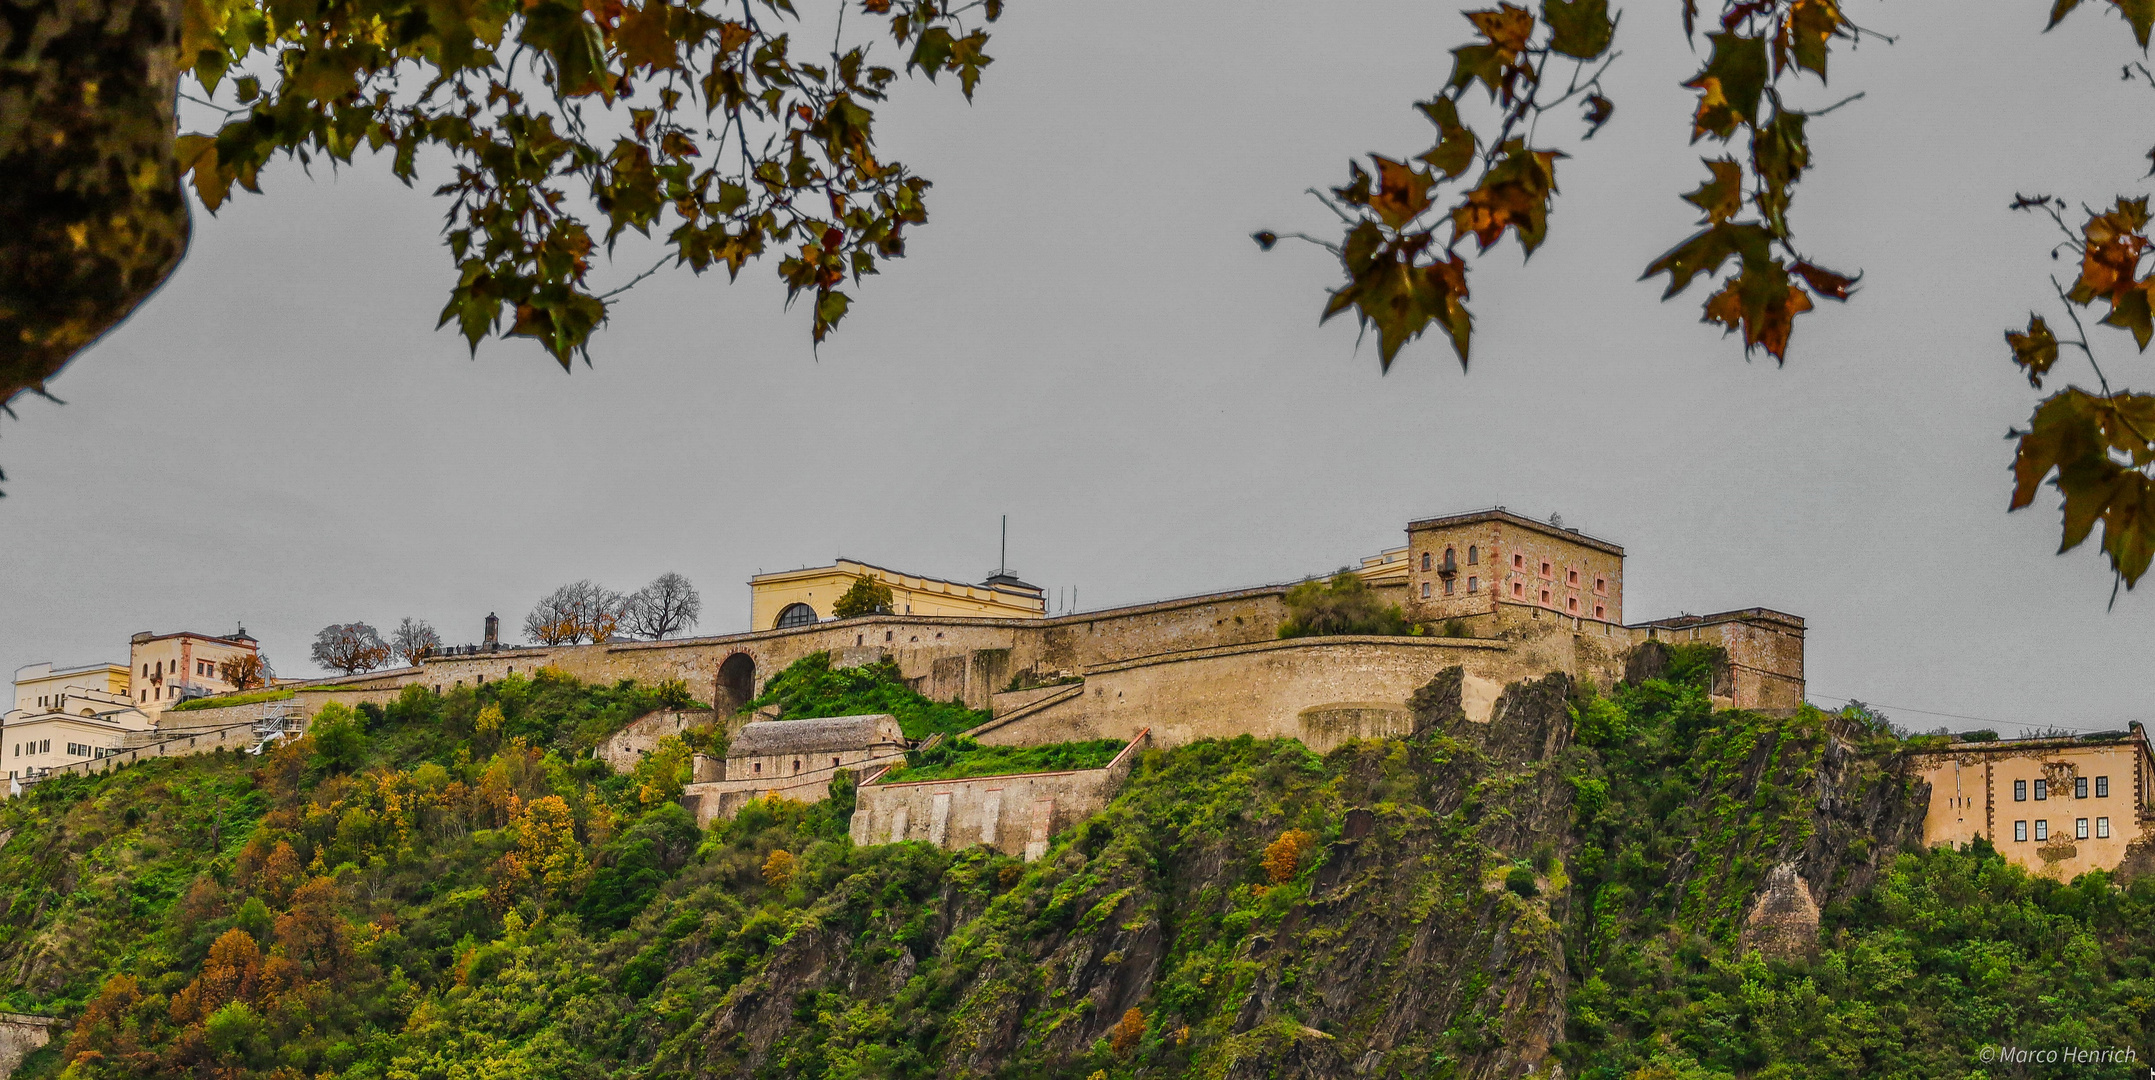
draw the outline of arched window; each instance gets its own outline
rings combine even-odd
[[[1428,571],[1432,569],[1432,557],[1430,553],[1424,552],[1421,557],[1421,570]]]
[[[1478,565],[1478,546],[1470,545],[1467,555],[1467,561],[1468,565]]]
[[[803,603],[795,603],[787,606],[780,613],[775,624],[775,628],[781,629],[815,625],[820,619],[813,608]]]
[[[1449,573],[1454,572],[1456,567],[1456,554],[1454,548],[1448,547],[1444,551],[1443,566],[1444,572]]]

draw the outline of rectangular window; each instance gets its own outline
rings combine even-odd
[[[40,740],[40,753],[50,753],[50,740]]]
[[[1478,577],[1470,576],[1468,579],[1467,590],[1470,594],[1478,592]]]
[[[2109,781],[2107,776],[2100,776],[2095,779],[2095,796],[2099,798],[2106,798],[2109,794]]]
[[[2096,818],[2096,834],[2097,838],[2109,838],[2111,834],[2109,818],[2106,816]]]
[[[2037,819],[2035,822],[2035,839],[2038,841],[2044,841],[2048,839],[2048,826],[2047,819]]]
[[[1544,605],[1549,605],[1551,602],[1551,594],[1549,590],[1543,589],[1540,594],[1540,602]]]
[[[1606,619],[1606,611],[1604,606],[1597,604],[1594,609],[1594,617],[1598,619]]]
[[[1579,609],[1579,603],[1576,597],[1567,598],[1567,609],[1571,612],[1576,613]]]
[[[1597,593],[1606,594],[1607,590],[1607,582],[1605,577],[1596,577],[1594,585],[1594,589]]]
[[[2074,780],[2075,798],[2084,799],[2089,797],[2089,782],[2087,778],[2083,777],[2079,777]]]
[[[1516,552],[1513,557],[1513,567],[1516,569],[1523,569],[1525,565],[1524,555]]]
[[[2089,838],[2089,819],[2085,818],[2077,818],[2075,825],[2075,838],[2084,840]]]
[[[2023,842],[2028,839],[2027,828],[2027,822],[2024,820],[2016,820],[2014,823],[2014,840]]]
[[[1421,597],[1428,598],[1433,594],[1430,582],[1423,582],[1421,586]]]
[[[2047,780],[2043,779],[2038,779],[2034,781],[2034,800],[2041,801],[2047,800],[2048,796],[2048,787]]]
[[[1540,576],[1545,579],[1549,579],[1553,578],[1553,571],[1552,564],[1547,560],[1542,560],[1540,564]]]
[[[1455,580],[1447,577],[1444,581],[1444,594],[1448,596],[1454,594],[1455,588]]]
[[[1512,582],[1512,595],[1516,598],[1523,598],[1524,595],[1523,584],[1519,582]]]

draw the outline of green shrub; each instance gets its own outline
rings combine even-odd
[[[1072,771],[1103,768],[1127,745],[1124,741],[1109,739],[1017,747],[983,745],[962,734],[925,749],[907,753],[907,765],[885,775],[884,782],[903,782],[1025,773]]]
[[[888,585],[872,577],[862,575],[856,577],[850,587],[833,605],[834,618],[843,619],[875,614],[890,614],[894,609],[894,594]]]
[[[897,718],[907,739],[920,740],[937,733],[953,734],[974,728],[991,718],[989,711],[967,709],[960,701],[936,702],[917,692],[901,675],[894,659],[845,669],[832,669],[828,652],[818,652],[802,658],[771,679],[762,695],[741,706],[744,713],[777,706],[782,720],[885,713]]]
[[[1512,892],[1523,897],[1532,897],[1538,895],[1535,872],[1529,866],[1513,866],[1505,875],[1504,886]]]
[[[1290,589],[1283,600],[1289,616],[1278,632],[1281,638],[1335,635],[1406,635],[1408,631],[1401,608],[1395,604],[1386,605],[1358,574],[1343,569],[1323,584],[1313,578]]]
[[[192,698],[176,704],[166,711],[175,712],[218,708],[290,699],[295,696],[296,690],[289,688],[270,688],[243,693],[209,697]]]

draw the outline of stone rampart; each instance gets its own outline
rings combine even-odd
[[[1337,636],[1275,640],[1138,659],[1088,668],[1082,694],[1043,709],[991,721],[970,733],[983,742],[999,745],[1023,745],[1105,738],[1129,739],[1148,729],[1158,746],[1175,746],[1201,739],[1241,736],[1297,738],[1322,753],[1351,738],[1399,736],[1412,731],[1403,708],[1409,696],[1443,669],[1457,664],[1466,670],[1470,718],[1484,722],[1503,684],[1561,669],[1534,650],[1522,650],[1508,642],[1463,638]]]
[[[1140,731],[1113,761],[1101,769],[893,783],[870,783],[860,788],[850,832],[856,846],[918,840],[956,851],[979,843],[1000,852],[1033,860],[1045,853],[1052,837],[1105,808],[1130,774],[1137,756],[1150,740]]]
[[[50,1042],[54,1030],[66,1028],[67,1022],[58,1018],[0,1011],[0,1080],[7,1080],[27,1056]]]
[[[641,758],[653,751],[663,739],[690,729],[713,726],[720,721],[719,714],[712,710],[658,710],[637,718],[609,737],[595,749],[595,756],[607,762],[616,773],[625,772],[635,767]]]
[[[95,775],[148,759],[205,753],[220,749],[250,749],[260,744],[263,738],[255,731],[255,721],[250,720],[217,727],[206,727],[177,732],[145,745],[120,749],[108,757],[84,760],[53,768],[42,774],[33,782],[22,782],[19,786],[25,791],[46,780],[65,775]],[[10,797],[16,784],[0,787],[0,798]]]

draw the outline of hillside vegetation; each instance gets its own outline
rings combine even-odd
[[[13,891],[0,922],[0,968],[14,976],[7,1007],[74,1016],[74,1030],[25,1064],[27,1077],[456,1077],[1514,1077],[1560,1064],[1571,1078],[2011,1076],[1976,1061],[1983,1044],[2146,1047],[2155,1014],[2155,881],[2033,881],[1988,850],[1908,851],[1914,799],[1897,766],[1898,740],[1865,718],[1807,711],[1785,720],[1709,708],[1704,664],[1678,663],[1662,678],[1596,698],[1557,676],[1508,689],[1488,725],[1464,720],[1456,670],[1417,694],[1413,738],[1353,743],[1321,758],[1292,741],[1220,740],[1144,754],[1121,796],[1034,861],[910,844],[855,849],[845,837],[852,793],[815,805],[764,801],[704,833],[676,806],[687,750],[672,743],[620,778],[583,755],[601,722],[656,691],[514,679],[437,698],[417,690],[378,714],[326,711],[309,736],[260,759],[229,755],[151,761],[100,777],[46,783],[0,808],[0,870]],[[1750,898],[1777,866],[1807,881],[1825,910],[1819,934],[1771,957],[1740,950]],[[2138,1078],[2138,1068],[2085,1066],[2073,1076]]]

